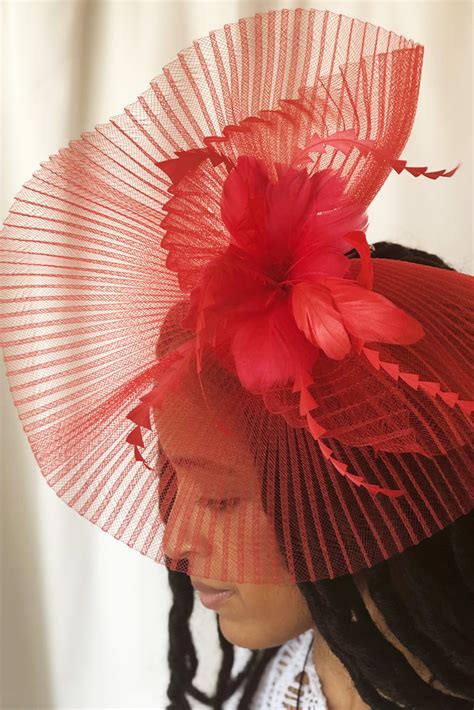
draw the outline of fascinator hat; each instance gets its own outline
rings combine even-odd
[[[18,193],[5,221],[1,238],[2,344],[11,393],[40,470],[57,495],[80,514],[131,547],[176,571],[224,582],[290,583],[329,578],[371,567],[430,536],[473,509],[471,276],[415,263],[373,258],[366,236],[368,206],[392,170],[421,181],[449,178],[457,172],[410,166],[401,156],[415,117],[423,55],[421,45],[376,26],[326,11],[297,9],[266,12],[223,26],[178,54],[123,113],[51,156]]]

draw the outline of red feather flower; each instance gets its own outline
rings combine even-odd
[[[224,183],[221,202],[222,220],[228,232],[228,248],[205,265],[198,284],[191,293],[191,308],[184,325],[198,334],[200,351],[205,343],[230,351],[237,374],[243,386],[253,392],[262,393],[274,387],[295,383],[302,373],[311,373],[321,351],[329,358],[340,360],[367,341],[410,344],[422,337],[423,331],[418,322],[381,295],[373,292],[370,250],[363,232],[368,222],[364,207],[348,201],[344,194],[344,181],[330,168],[310,176],[305,169],[288,168],[275,183],[271,181],[259,161],[253,157],[240,156]],[[357,281],[346,278],[350,261],[345,255],[354,246],[361,256],[361,270]]]

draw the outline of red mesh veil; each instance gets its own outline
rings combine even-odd
[[[436,179],[456,173],[406,165],[399,157],[411,130],[417,104],[423,47],[381,28],[329,12],[297,9],[260,13],[211,33],[182,52],[123,113],[51,156],[18,193],[5,221],[1,239],[1,339],[11,394],[39,467],[52,489],[74,510],[141,553],[169,567],[203,579],[249,583],[306,581],[332,577],[370,567],[433,534],[473,508],[472,446],[472,276],[412,263],[373,258],[366,240],[367,208],[391,170]]]

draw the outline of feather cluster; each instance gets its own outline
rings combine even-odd
[[[198,285],[191,291],[191,307],[184,325],[196,333],[199,354],[206,343],[231,353],[236,372],[243,386],[252,392],[262,393],[274,387],[292,384],[311,373],[320,355],[340,361],[354,350],[359,352],[366,341],[403,344],[414,342],[423,336],[423,329],[417,321],[380,294],[374,292],[370,251],[364,232],[367,225],[367,216],[364,207],[348,201],[344,194],[344,182],[334,171],[327,169],[310,176],[306,170],[289,167],[272,183],[260,161],[251,156],[240,156],[224,182],[221,201],[221,216],[229,236],[227,249],[210,260],[201,271]],[[354,247],[360,255],[361,267],[357,280],[347,278],[349,259],[345,254]]]

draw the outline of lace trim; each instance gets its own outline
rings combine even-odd
[[[302,676],[299,709],[304,710],[328,710],[326,700],[323,694],[319,678],[313,660],[312,652],[309,654],[304,672],[302,671],[309,646],[313,637],[313,630],[310,629],[285,643],[269,663],[265,670],[251,704],[248,710],[296,710],[299,685]],[[238,692],[224,704],[225,710],[235,710],[243,692],[241,687]]]

